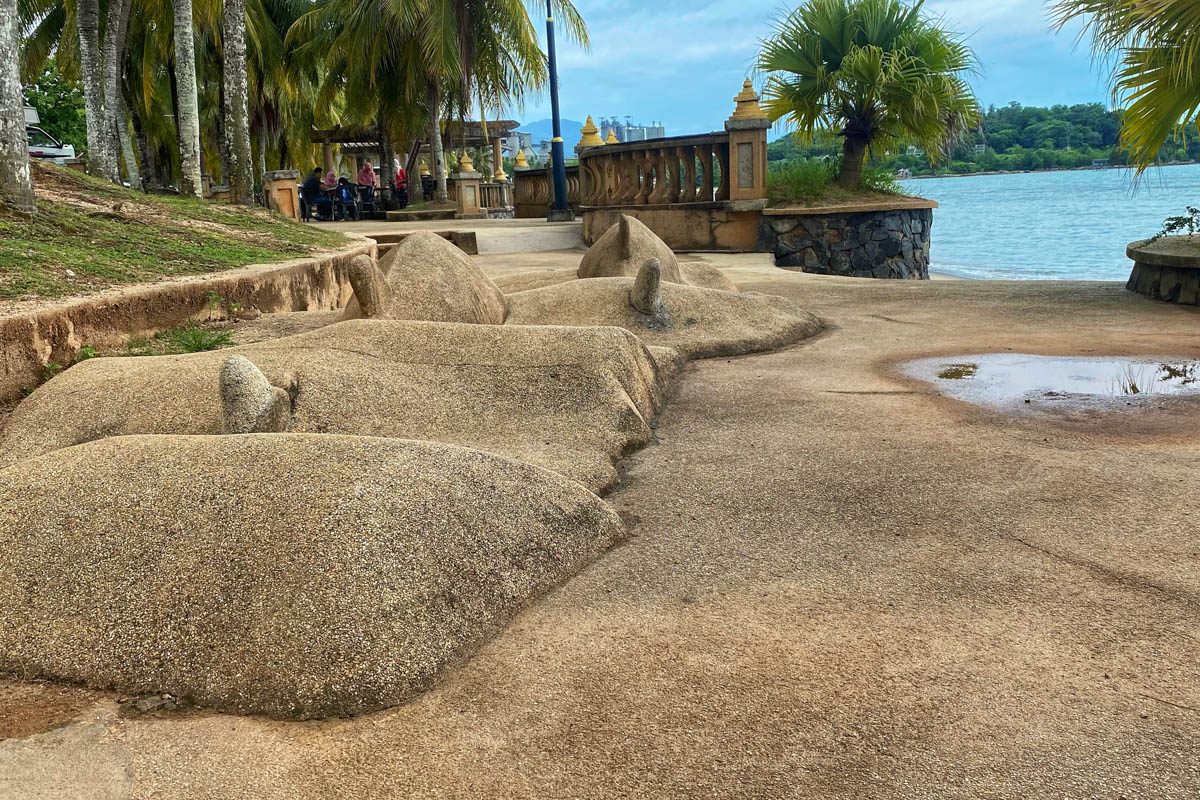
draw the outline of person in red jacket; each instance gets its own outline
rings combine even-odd
[[[408,180],[406,172],[398,159],[394,159],[394,163],[396,182],[396,186],[400,207],[403,208],[408,205]]]

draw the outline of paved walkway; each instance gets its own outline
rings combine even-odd
[[[1200,510],[1200,418],[1195,405],[1166,407],[1125,422],[1083,417],[1062,424],[1006,417],[946,400],[893,372],[897,359],[995,350],[1200,356],[1200,314],[1134,297],[1115,284],[858,281],[782,273],[749,256],[726,259],[729,274],[747,289],[787,294],[830,321],[834,329],[818,340],[773,354],[699,362],[690,367],[658,424],[658,443],[628,458],[625,485],[611,497],[635,536],[522,615],[440,686],[403,707],[352,720],[299,724],[198,713],[160,719],[119,720],[111,699],[82,699],[65,728],[0,743],[0,797],[308,798],[365,797],[607,798],[1195,798],[1200,792]]]

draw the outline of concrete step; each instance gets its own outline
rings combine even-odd
[[[454,220],[456,213],[454,209],[433,209],[416,211],[404,210],[386,211],[386,218],[388,222],[401,222],[443,220]]]
[[[478,255],[478,246],[476,232],[472,231],[433,231],[438,235],[448,240],[464,252],[470,255]],[[370,234],[369,238],[374,239],[378,246],[378,255],[381,257],[410,234],[406,233],[380,233],[378,234]]]

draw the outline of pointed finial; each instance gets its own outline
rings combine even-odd
[[[736,103],[736,107],[732,119],[764,119],[768,117],[758,104],[759,96],[754,90],[751,80],[747,78],[744,82],[742,90],[734,99]]]
[[[529,165],[523,150],[519,148],[514,162],[514,167],[518,169],[527,169]]]
[[[470,172],[474,171],[474,167],[473,162],[466,150],[464,148],[459,161],[459,172]]]
[[[614,128],[610,128],[607,136],[605,140],[605,144],[615,144],[620,143],[616,136]]]
[[[580,130],[582,136],[576,148],[600,146],[604,144],[603,140],[599,137],[599,131],[595,124],[591,115],[588,115],[585,123]]]

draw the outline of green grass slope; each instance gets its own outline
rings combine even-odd
[[[117,285],[215,272],[255,263],[282,261],[345,246],[348,239],[335,231],[293,222],[269,211],[194,199],[138,193],[88,176],[77,171],[35,162],[33,172],[39,212],[32,217],[20,215],[0,206],[0,299],[22,300],[84,294]]]

